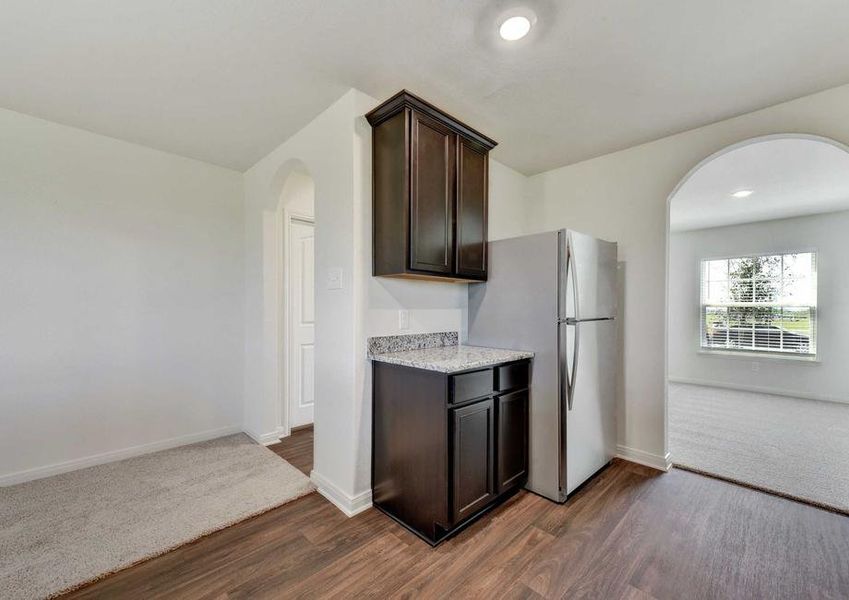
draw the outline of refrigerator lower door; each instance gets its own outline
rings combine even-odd
[[[561,359],[566,362],[563,368],[567,374],[567,393],[562,400],[565,419],[565,439],[563,463],[565,470],[562,477],[567,495],[571,493],[613,458],[615,452],[616,428],[615,411],[616,393],[617,337],[616,320],[599,320],[560,325]]]

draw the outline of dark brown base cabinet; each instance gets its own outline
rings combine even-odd
[[[431,544],[437,544],[523,486],[527,481],[528,455],[529,360],[525,360],[492,367],[454,374],[449,374],[378,362],[373,362],[373,426],[372,481],[374,505]]]

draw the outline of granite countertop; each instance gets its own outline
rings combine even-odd
[[[446,373],[452,373],[504,363],[533,357],[533,352],[460,345],[441,346],[390,352],[371,352],[368,356],[375,361]]]

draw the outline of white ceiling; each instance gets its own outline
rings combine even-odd
[[[237,169],[247,168],[323,110],[351,86],[382,100],[402,87],[418,93],[501,142],[493,156],[527,174],[543,171],[849,82],[849,3],[844,0],[566,0],[407,0],[4,0],[0,20],[0,106]],[[540,18],[529,36],[511,45],[496,37],[498,16],[518,5],[532,8]]]
[[[670,215],[671,230],[676,231],[689,230],[792,217],[843,210],[849,210],[849,152],[826,142],[803,138],[774,138],[743,146],[722,154],[701,167],[679,188],[671,202]],[[730,194],[745,189],[753,190],[753,194],[745,198],[735,198]]]

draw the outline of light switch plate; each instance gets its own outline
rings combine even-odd
[[[409,311],[401,308],[398,312],[399,328],[401,330],[405,330],[409,329],[410,325],[409,318]]]
[[[327,277],[326,281],[328,290],[335,290],[342,289],[342,268],[330,268],[327,272]]]

